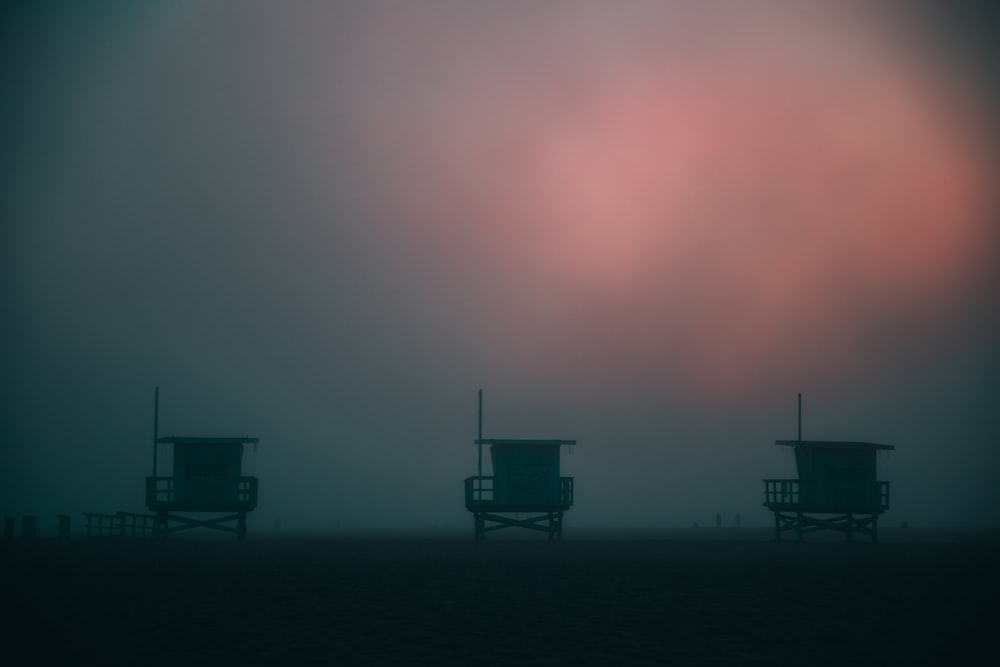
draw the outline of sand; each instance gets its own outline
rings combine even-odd
[[[0,543],[3,586],[5,665],[55,657],[81,664],[474,664],[478,665],[615,664],[928,664],[972,662],[977,650],[994,648],[1000,589],[1000,543],[993,538],[884,540],[876,545],[826,540],[774,543],[765,530],[718,533],[703,529],[700,534],[620,534],[605,540],[586,532],[559,542],[501,539],[475,544],[470,535],[331,538],[178,539],[165,542],[102,539]]]

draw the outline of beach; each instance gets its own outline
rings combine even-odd
[[[173,539],[169,541],[101,539],[15,541],[0,544],[4,581],[4,651],[10,656],[69,659],[75,664],[471,664],[494,665],[596,664],[927,664],[964,662],[991,645],[999,586],[1000,540],[974,534],[963,539],[935,535],[869,544],[830,539],[774,542],[766,529],[600,533],[581,531],[557,543],[525,538],[473,541],[470,534],[254,537],[246,539]]]

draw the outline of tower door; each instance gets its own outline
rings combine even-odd
[[[240,473],[241,444],[189,443],[177,443],[174,452],[175,502],[185,505],[203,507],[207,510],[217,507],[225,507],[237,502]]]
[[[827,502],[834,510],[860,510],[865,508],[866,502],[865,473],[864,469],[857,467],[832,467],[828,469],[827,482]]]
[[[547,483],[549,470],[548,466],[535,464],[515,464],[510,467],[509,494],[511,502],[519,504],[543,504],[549,501]]]

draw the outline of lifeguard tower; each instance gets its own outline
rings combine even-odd
[[[560,450],[563,445],[576,445],[576,440],[504,439],[487,439],[482,437],[482,390],[479,394],[479,436],[475,442],[478,448],[478,474],[465,479],[465,506],[474,516],[475,537],[477,541],[484,540],[486,532],[512,527],[517,527],[546,532],[551,540],[561,540],[563,515],[573,504],[573,478],[560,476]],[[493,476],[482,475],[482,445],[489,445]]]
[[[235,533],[240,540],[246,536],[246,514],[254,509],[257,503],[258,481],[256,477],[241,475],[242,450],[246,444],[256,444],[259,439],[248,437],[158,437],[158,388],[154,413],[154,442],[153,475],[146,478],[146,505],[156,516],[155,534],[164,539],[172,532],[200,527]],[[172,445],[173,471],[172,476],[157,476],[158,449],[160,445]]]
[[[876,472],[877,452],[895,449],[892,445],[855,441],[822,441],[801,439],[801,393],[799,399],[799,437],[795,440],[776,440],[774,444],[794,448],[798,479],[765,479],[765,506],[775,514],[775,539],[780,540],[782,531],[794,531],[799,542],[805,533],[827,529],[845,532],[850,542],[856,532],[868,536],[876,543],[878,516],[889,508],[889,482],[877,480]]]

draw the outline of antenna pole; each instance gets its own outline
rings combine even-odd
[[[158,447],[157,443],[158,437],[158,423],[159,401],[159,387],[157,386],[154,393],[154,426],[153,449],[153,477],[157,477],[157,451]]]
[[[798,439],[801,443],[802,428],[801,430],[802,422],[802,395],[800,391],[798,394]]]
[[[482,485],[482,449],[483,427],[483,394],[482,389],[479,389],[478,394],[478,436],[477,440],[478,458],[478,482],[479,492],[481,495]]]

